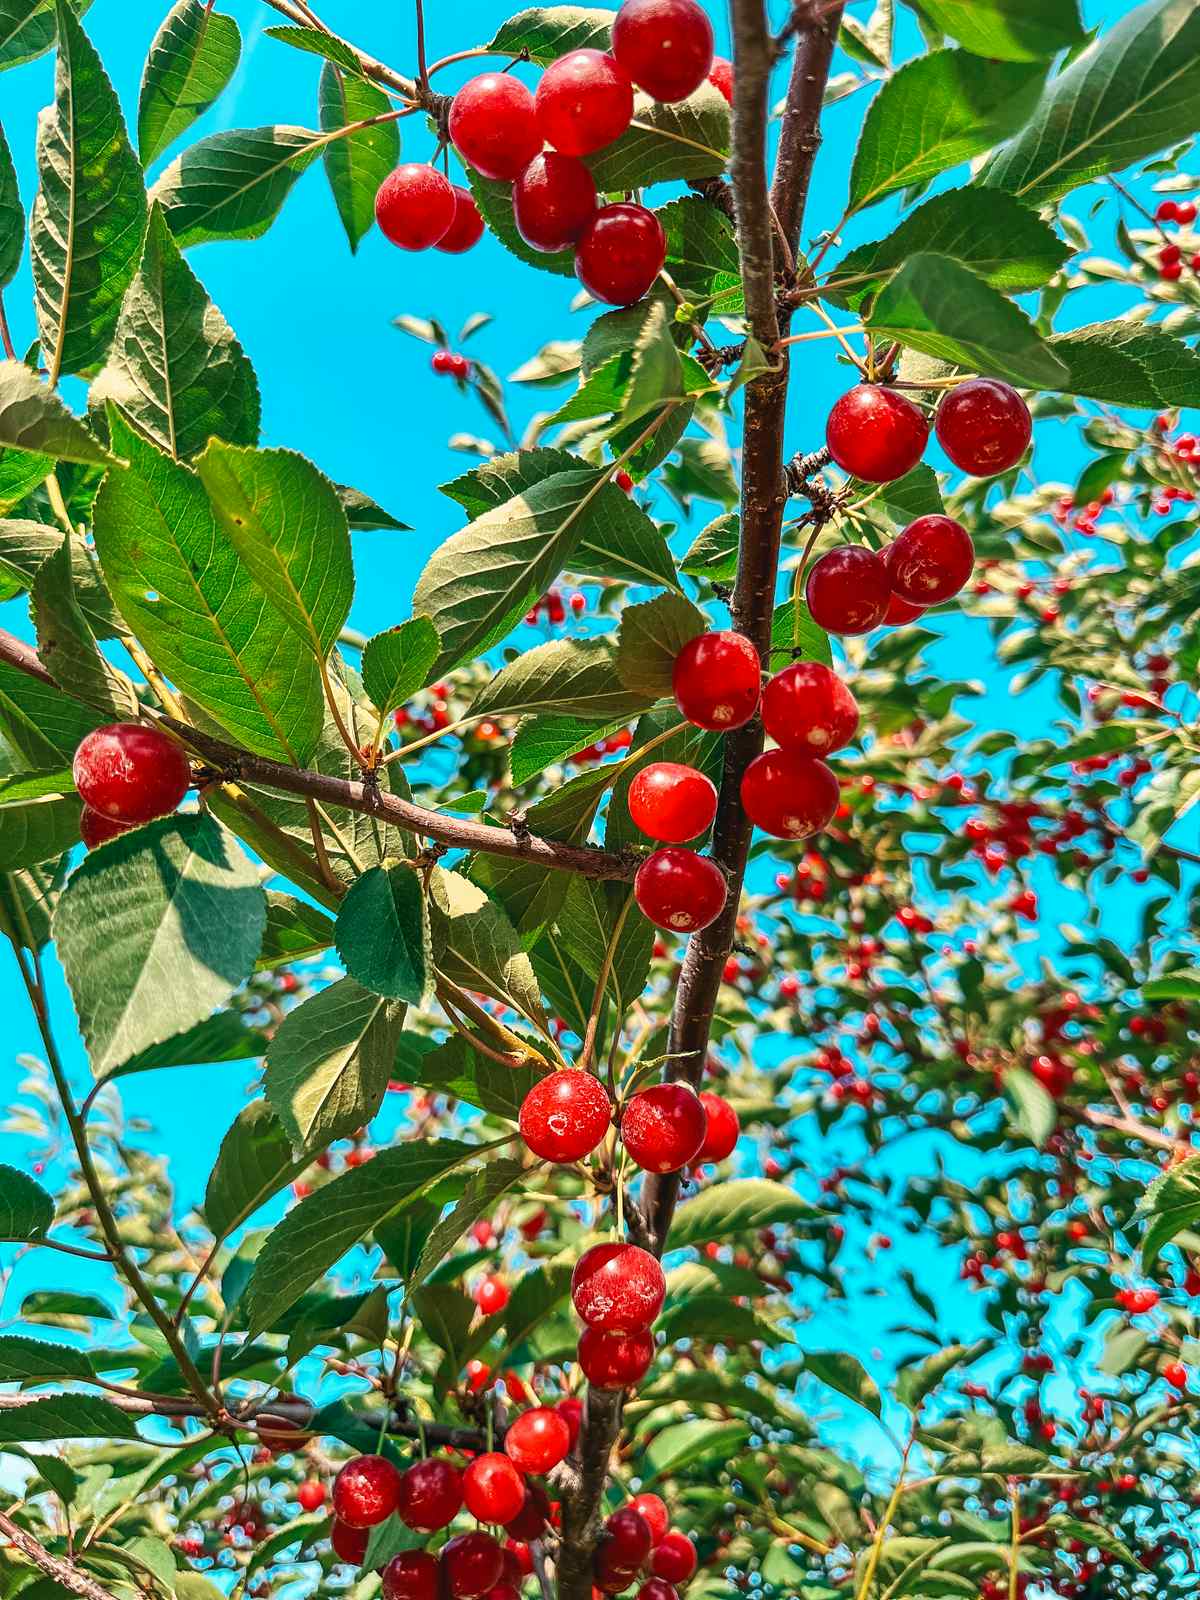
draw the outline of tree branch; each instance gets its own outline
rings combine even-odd
[[[63,1587],[87,1600],[115,1600],[112,1594],[74,1564],[53,1555],[30,1534],[5,1513],[0,1512],[0,1532],[37,1567]]]

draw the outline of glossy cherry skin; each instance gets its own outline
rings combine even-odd
[[[462,1482],[463,1500],[468,1512],[480,1521],[503,1524],[511,1522],[522,1510],[525,1500],[525,1480],[507,1455],[497,1452],[490,1452],[474,1458],[465,1469]]]
[[[636,1600],[679,1600],[678,1592],[673,1585],[660,1578],[649,1578],[638,1591]]]
[[[1020,460],[1029,446],[1032,433],[1032,419],[1027,405],[1015,389],[1003,382],[980,378],[959,385],[944,397],[938,410],[935,423],[937,438],[954,465],[978,477],[989,477],[1006,471]]]
[[[130,830],[130,826],[106,817],[85,805],[81,810],[79,827],[82,840],[86,847],[90,850]]]
[[[636,1508],[626,1505],[606,1518],[605,1529],[613,1547],[615,1560],[620,1564],[633,1569],[640,1568],[652,1550],[652,1534],[649,1526]]]
[[[614,58],[598,50],[584,48],[563,55],[546,67],[535,94],[535,109],[541,137],[562,154],[577,157],[591,154],[612,143],[628,127],[633,115],[633,87],[627,72]]]
[[[722,95],[732,107],[734,93],[734,78],[732,61],[722,57],[714,57],[713,65],[707,79]]]
[[[867,482],[880,483],[898,480],[918,464],[928,441],[929,426],[922,410],[904,395],[880,385],[860,384],[841,396],[832,409],[827,422],[826,442],[835,463],[847,472]]]
[[[454,217],[448,230],[437,243],[435,248],[445,253],[462,254],[474,247],[482,236],[484,229],[484,223],[475,201],[469,190],[459,185],[451,185],[456,207]]]
[[[704,1140],[694,1159],[698,1163],[724,1161],[733,1151],[740,1135],[740,1121],[734,1108],[722,1097],[704,1090],[699,1097],[706,1116],[706,1130]]]
[[[612,1105],[604,1088],[593,1074],[573,1069],[559,1069],[540,1080],[526,1095],[519,1114],[520,1132],[528,1148],[541,1159],[559,1163],[577,1162],[590,1154],[604,1138],[611,1123]]]
[[[642,863],[635,876],[634,891],[639,908],[652,924],[668,931],[691,934],[708,926],[721,912],[727,899],[728,887],[724,876],[712,860],[676,846],[667,846],[655,852]]]
[[[505,1525],[505,1531],[512,1540],[526,1542],[539,1539],[544,1531],[548,1520],[550,1511],[549,1501],[541,1485],[526,1483],[524,1506],[511,1521]]]
[[[594,1589],[603,1595],[614,1596],[622,1593],[631,1587],[637,1576],[636,1570],[620,1563],[611,1541],[603,1539],[594,1552],[592,1573]]]
[[[504,1451],[522,1473],[545,1474],[564,1459],[570,1449],[570,1434],[567,1422],[553,1407],[540,1407],[521,1413],[509,1427],[504,1442]]]
[[[332,1507],[334,1518],[351,1528],[366,1529],[385,1521],[397,1509],[400,1493],[401,1475],[392,1462],[379,1455],[362,1455],[346,1463],[337,1475],[332,1488]]]
[[[665,1280],[660,1263],[648,1252],[634,1245],[613,1242],[594,1245],[577,1262],[572,1276],[571,1291],[575,1310],[585,1324],[614,1333],[636,1333],[648,1330],[661,1311],[666,1289]]]
[[[510,181],[516,179],[543,146],[531,92],[510,74],[496,72],[483,74],[471,80],[455,94],[450,110],[448,126],[451,140],[464,162],[486,178]]]
[[[723,731],[744,725],[757,711],[761,692],[762,670],[758,652],[749,639],[730,629],[698,635],[686,643],[675,658],[672,671],[672,688],[681,714],[692,724],[711,731]]]
[[[482,1279],[476,1287],[474,1297],[476,1305],[485,1316],[490,1316],[504,1309],[510,1298],[509,1290],[503,1280],[494,1274],[490,1274]]]
[[[940,603],[960,592],[970,578],[974,565],[974,545],[962,525],[950,518],[936,514],[918,518],[901,532],[884,553],[894,592],[903,600],[924,606]]]
[[[645,207],[633,203],[619,202],[601,207],[589,220],[577,244],[575,263],[576,274],[586,290],[598,301],[615,305],[633,305],[648,292],[662,269],[666,256],[666,237],[658,218]]]
[[[708,830],[714,820],[718,798],[716,787],[709,778],[695,768],[678,763],[657,762],[640,769],[630,784],[628,802],[631,819],[641,831],[662,842],[678,844],[694,839]]]
[[[439,1586],[439,1565],[436,1557],[426,1551],[411,1550],[398,1553],[385,1567],[382,1574],[382,1592],[385,1600],[438,1600]]]
[[[580,1366],[589,1383],[595,1388],[609,1390],[624,1389],[640,1382],[654,1361],[655,1347],[653,1336],[649,1331],[634,1333],[611,1333],[601,1329],[588,1327],[581,1334],[577,1353]]]
[[[382,232],[392,243],[405,250],[416,252],[438,245],[455,223],[457,210],[454,188],[445,176],[427,163],[406,163],[393,170],[381,183],[375,197],[375,215]]]
[[[577,242],[597,208],[597,190],[590,171],[581,160],[553,151],[546,151],[534,157],[514,184],[512,193],[515,225],[524,241],[534,249],[546,253],[561,251]]]
[[[923,606],[913,605],[893,592],[889,600],[887,610],[883,620],[885,625],[891,626],[902,625],[912,621],[921,615],[927,608]]]
[[[686,1583],[695,1572],[697,1564],[697,1554],[691,1540],[678,1530],[670,1530],[655,1548],[651,1558],[650,1566],[653,1574],[673,1584]]]
[[[642,1493],[632,1498],[629,1503],[645,1520],[651,1532],[652,1547],[656,1547],[665,1536],[669,1528],[669,1514],[666,1504],[658,1495],[651,1493]]]
[[[449,1600],[478,1600],[502,1580],[503,1558],[501,1547],[492,1536],[480,1530],[453,1537],[443,1549],[440,1557],[442,1582]]]
[[[447,1460],[431,1457],[408,1468],[401,1478],[397,1510],[401,1520],[412,1529],[422,1532],[433,1532],[447,1526],[461,1510],[463,1496],[461,1471]]]
[[[508,1539],[504,1547],[504,1580],[519,1588],[524,1578],[532,1575],[535,1569],[532,1554],[527,1544],[519,1540]]]
[[[826,552],[813,566],[806,581],[806,600],[809,611],[818,626],[835,635],[860,635],[869,632],[883,621],[892,592],[891,578],[882,556],[862,546],[843,545]]]
[[[297,1493],[297,1500],[303,1510],[311,1514],[325,1503],[326,1495],[326,1489],[324,1484],[317,1480],[307,1480],[299,1486]]]
[[[714,63],[714,37],[711,22],[696,0],[624,0],[612,26],[613,53],[635,83],[656,101],[671,103],[685,99],[704,83]]]
[[[820,759],[782,750],[765,752],[750,763],[742,779],[741,798],[745,811],[755,825],[774,836],[789,839],[805,838],[824,829],[834,816],[840,799],[838,780],[832,770]]]
[[[763,692],[762,713],[765,730],[780,746],[803,753],[822,756],[842,748],[853,739],[859,724],[859,708],[853,695],[838,675],[822,663],[814,661],[797,661],[784,669],[769,681]]]
[[[649,1087],[633,1096],[624,1108],[621,1120],[621,1138],[629,1155],[641,1169],[661,1174],[678,1171],[694,1159],[704,1141],[706,1130],[706,1115],[699,1097],[687,1084],[664,1083]]]
[[[370,1529],[353,1527],[335,1518],[331,1527],[330,1540],[333,1550],[342,1562],[352,1565],[360,1565],[365,1557],[370,1539]]]
[[[519,1586],[506,1582],[502,1582],[486,1592],[484,1600],[522,1600]]]
[[[75,785],[84,804],[99,815],[128,826],[144,823],[175,811],[192,781],[187,758],[180,744],[155,728],[132,723],[104,725],[87,734],[76,749],[72,768]]]

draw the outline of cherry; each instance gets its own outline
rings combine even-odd
[[[419,1532],[434,1532],[448,1525],[461,1509],[463,1498],[461,1473],[450,1461],[432,1457],[410,1466],[400,1479],[397,1509],[401,1520],[409,1527]]]
[[[484,232],[484,223],[475,201],[469,190],[459,185],[451,185],[456,207],[453,218],[448,230],[435,246],[439,251],[455,254],[465,253],[476,245]]]
[[[620,1563],[611,1541],[606,1540],[597,1547],[593,1557],[593,1583],[596,1591],[603,1595],[617,1595],[629,1588],[637,1576],[636,1570]]]
[[[650,1578],[638,1591],[636,1600],[679,1600],[678,1591],[671,1584],[660,1578]]]
[[[130,827],[105,816],[85,805],[81,810],[79,826],[82,842],[90,850],[111,839],[130,831]]]
[[[722,95],[731,106],[733,104],[734,88],[734,78],[732,61],[722,57],[714,57],[713,65],[707,79]]]
[[[713,861],[682,848],[669,846],[656,851],[641,864],[635,877],[634,890],[639,908],[651,923],[666,930],[689,934],[705,928],[719,915],[725,904],[728,892],[725,877]]]
[[[653,1086],[633,1096],[624,1108],[621,1120],[621,1138],[630,1156],[641,1169],[661,1174],[678,1171],[693,1160],[704,1141],[706,1133],[706,1114],[698,1095],[686,1084],[669,1082]]]
[[[680,711],[689,722],[711,731],[722,731],[748,723],[758,707],[761,690],[762,670],[758,652],[749,639],[731,629],[698,635],[687,642],[675,658],[672,674],[672,687]]]
[[[629,1503],[645,1520],[650,1530],[652,1543],[652,1548],[657,1546],[666,1534],[670,1524],[669,1514],[666,1504],[658,1495],[651,1493],[642,1493],[632,1498]]]
[[[741,786],[742,805],[753,823],[766,832],[781,838],[800,839],[822,830],[833,818],[840,800],[838,781],[832,770],[821,760],[785,750],[765,752],[750,763],[743,776]]]
[[[518,1540],[508,1539],[504,1547],[505,1569],[505,1579],[519,1587],[523,1578],[531,1576],[535,1570],[532,1554],[527,1544]]]
[[[342,1562],[352,1565],[360,1565],[365,1557],[370,1538],[369,1529],[353,1527],[335,1518],[331,1528],[330,1539],[333,1550]]]
[[[583,1402],[575,1397],[568,1397],[556,1403],[555,1409],[567,1424],[570,1438],[570,1448],[574,1449],[582,1427],[583,1411]]]
[[[588,1156],[605,1137],[611,1122],[612,1106],[605,1089],[592,1074],[574,1069],[559,1069],[540,1080],[526,1095],[519,1113],[520,1132],[528,1148],[542,1159],[558,1163],[574,1162]]]
[[[475,1458],[465,1470],[462,1481],[463,1499],[467,1511],[479,1521],[504,1524],[511,1522],[521,1511],[525,1502],[525,1480],[506,1454],[490,1452]]]
[[[887,609],[883,619],[884,623],[889,626],[902,625],[914,620],[921,615],[927,608],[923,606],[914,605],[893,593],[889,599]]]
[[[519,1541],[530,1541],[539,1539],[544,1532],[550,1513],[549,1501],[544,1491],[539,1485],[526,1483],[525,1488],[525,1500],[522,1508],[514,1518],[505,1525],[505,1532],[513,1539]]]
[[[639,1568],[650,1554],[652,1547],[652,1533],[649,1525],[635,1507],[626,1505],[608,1517],[605,1526],[614,1554],[614,1560],[621,1565],[634,1569]]]
[[[576,243],[596,209],[597,191],[591,173],[581,160],[553,151],[548,151],[534,157],[514,184],[512,194],[516,226],[524,241],[539,252],[556,252]]]
[[[382,232],[391,242],[408,251],[422,251],[437,245],[447,234],[456,221],[457,206],[453,187],[445,176],[427,163],[405,163],[393,170],[382,182],[375,196],[375,215]]]
[[[884,619],[891,593],[891,579],[882,557],[863,546],[845,545],[826,552],[812,567],[806,583],[806,602],[814,621],[828,632],[840,635],[856,635],[868,633]]]
[[[155,728],[133,723],[103,725],[86,735],[75,751],[72,770],[75,786],[86,807],[106,818],[127,825],[138,825],[175,811],[192,781],[188,760],[180,744]]]
[[[883,554],[895,593],[911,603],[929,606],[949,599],[965,586],[973,569],[975,553],[971,538],[962,525],[948,517],[934,514],[920,517],[906,527]]]
[[[456,93],[450,108],[448,127],[451,140],[465,163],[486,178],[514,181],[541,149],[543,140],[538,128],[533,96],[523,84],[509,74],[493,72],[473,78]]]
[[[520,1472],[541,1474],[549,1471],[566,1457],[570,1447],[570,1434],[567,1422],[553,1407],[539,1407],[522,1413],[508,1428],[504,1443],[505,1452]]]
[[[662,269],[666,256],[666,237],[658,218],[646,208],[635,203],[620,202],[603,206],[590,218],[577,244],[575,263],[576,274],[587,291],[597,300],[616,305],[632,305],[646,294]]]
[[[478,1600],[502,1580],[504,1565],[501,1547],[491,1535],[480,1530],[451,1538],[441,1552],[441,1574],[445,1591],[451,1600]]]
[[[518,1585],[502,1582],[486,1592],[484,1600],[521,1600],[521,1593]]]
[[[686,99],[706,80],[714,61],[714,37],[711,22],[695,0],[624,0],[611,29],[613,52],[633,81],[656,101],[671,103]]]
[[[325,1485],[318,1480],[310,1479],[300,1484],[297,1493],[297,1501],[305,1512],[312,1513],[325,1503],[326,1491]]]
[[[763,693],[762,718],[767,733],[782,747],[813,755],[824,755],[841,748],[852,740],[859,725],[859,709],[853,695],[836,673],[820,662],[798,661],[784,669],[769,681]]]
[[[1169,1385],[1177,1390],[1182,1391],[1187,1389],[1189,1379],[1188,1368],[1181,1362],[1176,1361],[1168,1364],[1163,1370],[1163,1378]]]
[[[929,425],[921,409],[899,392],[874,384],[859,384],[839,398],[828,417],[826,436],[831,455],[840,468],[868,483],[892,482],[908,473],[920,460],[928,439]]]
[[[410,1550],[396,1554],[382,1572],[382,1592],[385,1600],[439,1600],[439,1569],[437,1559],[427,1551]]]
[[[401,1475],[392,1462],[379,1455],[361,1455],[344,1464],[335,1480],[332,1492],[332,1506],[334,1517],[347,1526],[358,1529],[370,1528],[386,1520],[397,1508],[401,1487]]]
[[[652,838],[669,843],[683,843],[706,832],[714,820],[718,798],[716,787],[710,779],[693,767],[672,762],[657,762],[642,768],[631,782],[628,798],[630,816],[637,827]]]
[[[630,124],[633,113],[633,87],[627,71],[611,56],[598,50],[583,48],[560,57],[547,67],[538,85],[535,97],[536,120],[542,137],[563,155],[578,157],[593,153],[612,143]]]
[[[1028,407],[1016,390],[1006,383],[980,378],[959,385],[944,397],[936,415],[935,426],[937,438],[954,465],[978,477],[989,477],[1005,471],[1021,459],[1029,445],[1032,432],[1032,420]]]
[[[608,1332],[602,1329],[589,1327],[581,1335],[578,1347],[579,1364],[589,1383],[595,1388],[613,1390],[626,1388],[638,1383],[645,1376],[653,1362],[655,1351],[653,1335],[648,1331],[629,1334]]]
[[[678,1530],[670,1530],[654,1549],[650,1564],[653,1575],[674,1584],[686,1583],[695,1571],[697,1564],[697,1555],[691,1540]]]
[[[704,1091],[699,1097],[706,1115],[706,1130],[704,1140],[694,1159],[697,1163],[718,1162],[726,1159],[733,1151],[740,1135],[740,1123],[737,1113],[728,1101],[713,1093]]]
[[[571,1294],[576,1312],[587,1325],[618,1333],[636,1333],[648,1329],[661,1311],[666,1288],[662,1267],[653,1255],[637,1246],[613,1242],[594,1245],[577,1262],[572,1275]]]
[[[490,1274],[481,1279],[474,1292],[475,1305],[487,1317],[502,1310],[508,1303],[510,1296],[509,1288],[498,1275]]]

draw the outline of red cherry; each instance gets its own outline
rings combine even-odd
[[[638,1591],[636,1600],[679,1600],[678,1591],[671,1584],[660,1578],[650,1578]]]
[[[731,106],[733,104],[734,88],[733,63],[724,57],[714,57],[713,65],[707,79],[722,95]]]
[[[686,1583],[695,1571],[697,1564],[697,1555],[691,1540],[678,1530],[670,1530],[656,1547],[651,1558],[651,1570],[654,1575],[674,1584]]]
[[[626,1388],[636,1384],[645,1376],[654,1360],[655,1346],[653,1335],[648,1331],[629,1334],[607,1332],[602,1329],[589,1327],[581,1335],[578,1347],[579,1364],[589,1383],[595,1388],[613,1390]]]
[[[885,551],[884,557],[895,593],[912,604],[932,605],[947,600],[959,592],[969,580],[974,564],[975,552],[970,536],[958,522],[942,515],[926,515],[909,524]]]
[[[1159,221],[1171,221],[1178,220],[1178,204],[1171,200],[1163,200],[1156,207],[1155,218]]]
[[[476,1287],[474,1294],[475,1304],[486,1317],[503,1310],[508,1303],[510,1296],[509,1288],[500,1277],[493,1274],[484,1277]]]
[[[505,1582],[502,1582],[486,1592],[484,1600],[522,1600],[519,1586]]]
[[[613,52],[633,81],[656,101],[671,103],[687,99],[706,79],[714,62],[714,37],[711,22],[695,0],[625,0],[612,26]]]
[[[81,810],[79,826],[82,842],[90,850],[113,838],[130,831],[130,826],[118,822],[84,806]]]
[[[360,1565],[365,1557],[370,1538],[369,1529],[353,1527],[334,1518],[331,1530],[330,1540],[333,1550],[342,1562],[352,1565]]]
[[[577,1262],[572,1276],[571,1293],[576,1312],[586,1325],[612,1332],[635,1333],[648,1329],[661,1311],[666,1287],[662,1267],[653,1255],[637,1246],[613,1242],[594,1245]]]
[[[712,860],[678,847],[668,846],[655,852],[642,863],[635,876],[634,891],[639,908],[651,923],[666,930],[689,934],[707,927],[720,913],[726,903],[728,888],[724,875]]]
[[[806,602],[814,621],[828,632],[840,635],[864,635],[880,624],[886,613],[891,593],[891,580],[883,557],[862,546],[844,544],[829,551],[813,565],[806,582]]]
[[[705,1139],[706,1115],[698,1095],[686,1084],[669,1082],[653,1086],[633,1096],[625,1107],[621,1119],[621,1138],[629,1155],[642,1170],[663,1173],[678,1171],[694,1159]]]
[[[492,1536],[481,1530],[453,1537],[441,1551],[441,1574],[446,1594],[453,1600],[478,1600],[501,1581],[504,1566],[501,1548]]]
[[[1180,1362],[1171,1362],[1163,1370],[1163,1379],[1172,1387],[1180,1391],[1186,1390],[1189,1379],[1187,1366]]]
[[[370,1528],[384,1521],[396,1510],[400,1494],[401,1475],[392,1462],[379,1455],[361,1455],[343,1465],[333,1484],[332,1505],[334,1518],[350,1527],[360,1529]]]
[[[540,1485],[526,1483],[524,1505],[515,1518],[505,1525],[505,1530],[512,1540],[530,1541],[540,1539],[546,1527],[550,1512],[549,1500]]]
[[[820,662],[798,661],[785,668],[768,682],[763,692],[762,713],[765,730],[781,747],[812,755],[825,755],[848,744],[855,734],[859,723],[859,709],[853,695],[836,673]]]
[[[652,1493],[642,1493],[632,1498],[629,1503],[645,1520],[650,1530],[653,1548],[657,1546],[665,1536],[669,1527],[669,1514],[666,1504],[659,1496]]]
[[[923,614],[927,607],[914,605],[893,593],[889,599],[887,609],[883,619],[884,624],[890,626],[902,625],[912,621]]]
[[[903,395],[880,385],[860,384],[838,398],[828,418],[826,439],[831,455],[840,468],[866,482],[881,483],[900,479],[920,461],[928,439],[929,425],[921,409]]]
[[[578,242],[575,260],[576,274],[587,291],[597,300],[614,305],[632,305],[646,294],[662,269],[666,256],[666,237],[658,218],[649,210],[639,204],[620,202],[601,207],[589,220]]]
[[[505,1563],[505,1578],[519,1587],[522,1579],[533,1574],[535,1569],[532,1554],[527,1544],[519,1540],[508,1539],[504,1547]]]
[[[553,1407],[539,1407],[522,1413],[510,1426],[505,1436],[504,1451],[521,1472],[541,1474],[549,1471],[566,1457],[570,1447],[570,1434],[567,1422]]]
[[[613,1552],[613,1560],[623,1566],[635,1569],[641,1566],[652,1550],[652,1535],[649,1525],[634,1507],[626,1505],[609,1516],[604,1526]]]
[[[452,375],[455,370],[455,358],[453,353],[447,350],[438,349],[430,359],[431,370],[438,375]]]
[[[829,766],[821,760],[784,750],[765,752],[750,763],[743,776],[741,787],[742,805],[753,823],[764,831],[781,838],[800,839],[820,831],[832,820],[840,800],[839,782]]]
[[[484,223],[475,201],[469,190],[459,185],[451,185],[456,207],[453,218],[448,230],[435,246],[441,252],[455,254],[465,253],[477,244],[484,231]]]
[[[630,1587],[637,1577],[636,1570],[620,1564],[610,1540],[604,1541],[597,1548],[593,1557],[593,1577],[594,1591],[602,1595],[611,1596],[620,1594]]]
[[[547,67],[538,85],[535,97],[536,115],[541,136],[562,154],[577,157],[591,154],[614,142],[628,127],[633,115],[633,88],[628,73],[615,59],[599,50],[583,48],[560,57]]]
[[[476,1457],[465,1470],[462,1482],[463,1500],[468,1512],[482,1522],[506,1524],[512,1521],[522,1510],[525,1500],[525,1480],[507,1455],[495,1451]]]
[[[581,160],[551,150],[535,156],[514,184],[512,195],[516,226],[524,241],[537,251],[552,252],[563,250],[577,241],[596,209],[597,191],[591,173]]]
[[[612,1119],[612,1105],[600,1081],[589,1073],[572,1069],[559,1069],[540,1080],[527,1094],[522,1104],[519,1117],[520,1132],[528,1148],[542,1159],[558,1163],[567,1163],[583,1159],[595,1149],[606,1135]]]
[[[175,811],[191,784],[190,766],[181,745],[157,729],[132,723],[105,725],[87,734],[76,749],[72,769],[76,789],[87,807],[102,816],[126,825],[138,825]]]
[[[699,1097],[706,1115],[706,1131],[703,1143],[694,1159],[698,1163],[724,1161],[735,1149],[740,1133],[740,1123],[737,1113],[728,1101],[713,1093],[704,1091]]]
[[[409,1527],[419,1532],[434,1532],[448,1525],[458,1513],[462,1505],[462,1473],[448,1460],[432,1457],[410,1466],[400,1480],[397,1510],[401,1520]]]
[[[411,1550],[398,1553],[385,1567],[382,1574],[382,1592],[385,1600],[438,1600],[439,1586],[439,1569],[437,1559],[426,1551]]]
[[[398,167],[383,180],[375,196],[375,215],[381,230],[391,242],[408,251],[421,251],[437,245],[447,234],[456,221],[457,206],[453,187],[445,176],[427,163],[407,163]]]
[[[714,820],[718,799],[716,787],[710,779],[693,767],[672,762],[656,762],[641,769],[631,782],[628,798],[630,816],[637,827],[654,839],[670,843],[684,843],[706,832]]]
[[[515,180],[541,149],[543,141],[537,125],[533,96],[527,88],[511,75],[496,72],[480,75],[463,86],[453,97],[448,124],[451,141],[464,162],[484,177],[499,180]]]
[[[684,645],[675,659],[672,674],[672,687],[680,712],[689,722],[711,731],[723,731],[747,723],[758,707],[761,690],[762,668],[758,653],[751,641],[743,635],[730,630],[700,634]]]
[[[944,397],[937,412],[935,424],[937,438],[952,462],[961,469],[979,477],[989,477],[1005,471],[1021,459],[1029,445],[1032,432],[1032,420],[1028,407],[1016,390],[1006,383],[980,378],[961,384]]]
[[[556,1403],[555,1408],[567,1424],[570,1437],[570,1448],[574,1449],[582,1427],[583,1409],[583,1402],[575,1397],[568,1397]]]
[[[309,1479],[300,1484],[297,1493],[297,1501],[305,1512],[312,1513],[325,1503],[326,1495],[326,1489],[324,1484],[314,1479]]]

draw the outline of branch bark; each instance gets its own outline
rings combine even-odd
[[[0,1512],[0,1532],[34,1565],[65,1588],[87,1600],[114,1600],[113,1595],[73,1563],[53,1555],[35,1538],[5,1513]]]

